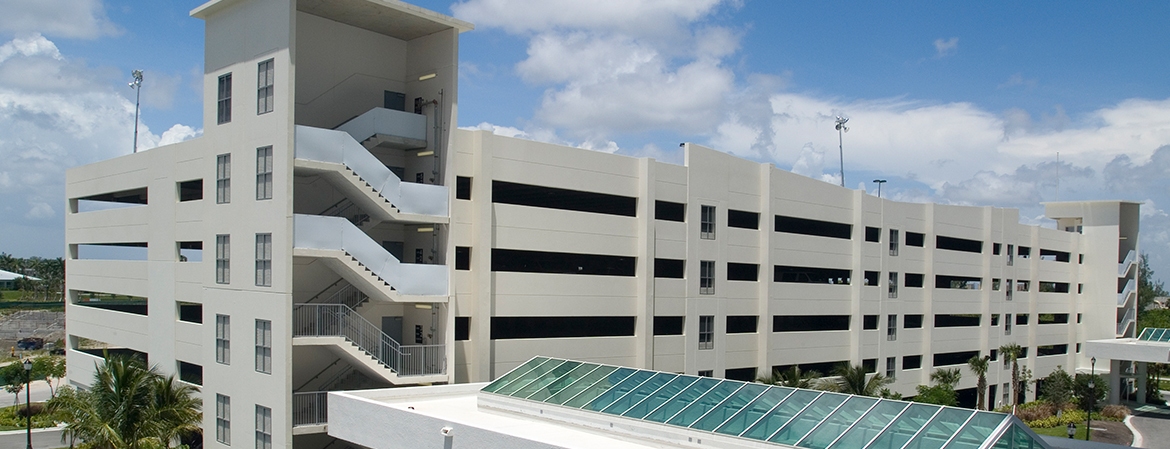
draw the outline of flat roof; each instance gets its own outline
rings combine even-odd
[[[330,435],[362,444],[380,444],[392,438],[399,447],[409,447],[419,435],[429,439],[429,426],[474,440],[485,447],[511,448],[521,440],[561,448],[682,448],[705,447],[735,449],[775,447],[816,449],[893,448],[970,449],[1000,447],[1047,448],[1051,447],[1014,416],[1001,413],[671,373],[536,356],[492,383],[400,388],[329,393]],[[377,425],[382,420],[408,424],[388,428]]]
[[[473,24],[448,16],[397,0],[296,0],[296,10],[407,41],[451,28],[463,32],[475,29]],[[192,10],[189,15],[203,19],[233,4],[245,0],[212,0]]]

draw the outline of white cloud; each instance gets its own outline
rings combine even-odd
[[[940,38],[935,40],[933,44],[936,50],[936,57],[939,58],[947,56],[957,51],[958,43],[958,37],[952,37],[949,39],[945,39]]]
[[[481,27],[499,27],[510,33],[517,34],[555,30],[584,28],[647,35],[674,34],[682,23],[697,20],[714,10],[721,0],[596,0],[585,2],[574,0],[469,0],[451,6],[455,17],[472,21]]]
[[[101,0],[6,0],[3,7],[4,12],[0,16],[0,32],[12,35],[36,32],[64,38],[73,38],[90,39],[119,33],[119,29],[108,18]]]
[[[114,89],[126,86],[121,82],[113,82],[115,76],[102,69],[90,67],[61,55],[54,44],[42,36],[15,39],[0,45],[0,52],[7,48],[26,49],[10,53],[0,61],[0,161],[0,216],[11,217],[0,223],[0,247],[9,252],[32,254],[52,254],[61,251],[58,243],[63,237],[61,228],[44,226],[43,221],[57,216],[54,206],[63,202],[65,169],[130,153],[133,135],[133,102]],[[140,129],[140,148],[175,142],[197,135],[201,132],[178,124],[159,136],[143,124]]]

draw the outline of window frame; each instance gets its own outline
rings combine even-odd
[[[899,230],[895,229],[889,229],[889,256],[898,256],[899,252]]]
[[[231,360],[230,329],[230,315],[216,314],[215,344],[216,358],[216,362],[225,365],[230,365]]]
[[[255,286],[260,287],[272,287],[272,233],[257,233],[255,243]]]
[[[272,410],[270,408],[257,404],[255,406],[255,435],[256,449],[272,449]]]
[[[230,235],[226,234],[216,234],[216,284],[230,284]]]
[[[699,320],[698,345],[698,350],[709,350],[714,349],[714,315],[700,315]]]
[[[255,370],[260,373],[268,374],[272,374],[272,324],[271,320],[255,319],[255,332],[254,336],[255,342]]]
[[[231,153],[217,155],[216,166],[216,204],[230,204],[231,170]]]
[[[232,73],[229,72],[218,77],[217,86],[217,124],[220,125],[230,123],[232,119]]]
[[[715,240],[716,236],[716,206],[705,205],[701,205],[700,212],[700,239],[709,240]]]
[[[713,295],[715,292],[715,261],[700,260],[699,293],[701,295]]]
[[[215,413],[216,427],[216,441],[227,446],[231,446],[231,410],[230,397],[216,393],[216,409]]]
[[[898,296],[898,272],[888,272],[888,298],[892,299],[896,299]]]
[[[274,59],[271,58],[258,64],[257,89],[257,115],[262,115],[273,111],[274,95]]]
[[[273,146],[269,145],[257,148],[256,155],[256,201],[269,200],[273,199]]]

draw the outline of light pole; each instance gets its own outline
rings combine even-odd
[[[133,152],[136,153],[137,147],[139,113],[141,86],[143,79],[143,70],[132,70],[133,81],[129,82],[129,87],[136,90],[135,118],[133,146]]]
[[[888,180],[880,179],[876,179],[872,181],[872,182],[876,183],[878,188],[877,192],[877,196],[881,199],[881,190],[882,184],[886,183],[887,181]]]
[[[1086,432],[1086,441],[1090,441],[1091,431],[1091,414],[1093,407],[1093,402],[1095,398],[1095,357],[1091,357],[1091,375],[1089,379],[1088,386],[1090,391],[1088,401]]]
[[[849,121],[849,118],[843,118],[840,116],[836,116],[835,123],[835,129],[839,131],[839,148],[840,164],[841,186],[845,187],[845,182],[843,166],[843,132],[846,132],[850,129],[844,125]]]
[[[23,367],[26,374],[26,383],[25,387],[26,395],[26,407],[25,412],[27,420],[26,437],[27,444],[26,449],[32,449],[31,436],[31,419],[30,396],[29,388],[31,381],[31,374],[32,364],[31,359],[25,359],[23,362]]]

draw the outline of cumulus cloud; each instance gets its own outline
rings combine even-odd
[[[0,223],[0,247],[11,253],[43,254],[59,245],[45,246],[45,242],[61,241],[63,235],[58,227],[44,224],[62,218],[56,208],[64,199],[64,173],[67,168],[111,158],[129,153],[133,138],[134,104],[117,88],[126,86],[109,70],[87,66],[62,55],[54,43],[39,34],[14,39],[0,45],[0,105],[0,174],[0,216],[12,217]],[[160,135],[140,124],[140,149],[179,141],[198,135],[201,131],[178,124]]]
[[[4,13],[0,15],[0,32],[12,35],[31,33],[41,33],[56,37],[69,38],[91,39],[119,33],[119,28],[108,19],[101,0],[9,0],[4,3]]]
[[[941,58],[954,53],[958,47],[958,37],[952,37],[945,40],[941,38],[937,39],[933,42],[936,52],[936,57]]]
[[[591,29],[623,32],[633,34],[668,35],[678,32],[682,24],[699,19],[714,10],[721,0],[598,0],[587,2],[572,0],[469,0],[451,6],[456,17],[467,20],[473,20],[479,27],[499,27],[510,33],[518,34],[568,29]]]

